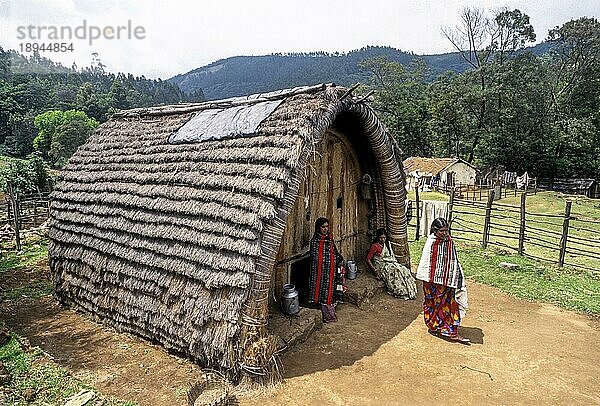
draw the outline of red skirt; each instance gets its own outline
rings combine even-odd
[[[423,307],[424,311],[424,320],[426,325],[430,331],[446,336],[455,336],[457,333],[457,328],[460,323],[459,307],[455,299],[455,289],[442,285],[423,281],[424,299]]]

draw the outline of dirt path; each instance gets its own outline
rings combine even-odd
[[[361,310],[351,305],[342,305],[338,312],[340,322],[325,326],[307,341],[283,356],[286,373],[286,382],[270,390],[247,394],[240,399],[241,405],[324,404],[519,404],[600,404],[599,349],[600,321],[549,305],[532,303],[512,298],[494,288],[470,282],[470,310],[461,333],[474,341],[472,346],[449,343],[428,335],[422,321],[420,300],[404,302],[383,294],[372,299],[372,304]],[[0,313],[9,326],[49,353],[58,363],[106,394],[138,402],[142,405],[184,405],[187,385],[197,379],[201,369],[192,363],[169,354],[161,348],[126,334],[118,334],[56,304],[50,296],[38,301],[1,304]]]
[[[388,297],[381,297],[378,307],[393,317],[379,317],[352,318],[358,322],[347,321],[352,316],[356,316],[357,309],[341,309],[339,316],[345,327],[326,325],[321,336],[314,336],[284,357],[288,379],[267,396],[247,397],[241,404],[279,405],[284,404],[454,404],[587,404],[600,404],[600,352],[598,345],[600,322],[579,314],[563,310],[551,305],[532,303],[512,298],[494,288],[470,282],[470,311],[460,332],[474,342],[471,346],[447,342],[427,334],[420,314],[382,344],[370,355],[362,356],[350,365],[342,366],[328,358],[339,348],[343,352],[348,340],[370,343],[370,336],[378,336],[381,331],[387,336],[391,328],[388,324],[395,315],[400,326],[407,323],[406,316],[419,312],[420,302],[399,302]]]

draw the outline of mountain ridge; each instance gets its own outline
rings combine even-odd
[[[306,53],[282,53],[254,56],[234,56],[218,60],[206,65],[172,77],[168,81],[175,84],[183,91],[189,94],[201,89],[207,100],[212,100],[264,92],[304,85],[332,82],[347,86],[368,80],[369,73],[360,69],[358,65],[363,60],[378,56],[382,56],[406,66],[421,59],[429,69],[429,78],[433,79],[447,71],[461,73],[469,69],[469,65],[464,61],[458,52],[427,55],[419,55],[387,46],[368,46],[345,53],[310,52]],[[539,54],[547,52],[549,45],[544,42],[524,50]]]

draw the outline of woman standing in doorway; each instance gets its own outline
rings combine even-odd
[[[460,336],[458,332],[458,327],[468,307],[465,281],[463,271],[458,259],[455,247],[449,232],[449,225],[445,218],[436,218],[431,225],[430,234],[427,239],[417,271],[417,279],[423,280],[424,300],[423,306],[424,312],[424,320],[430,334],[453,341],[469,344],[469,340]]]
[[[333,240],[333,236],[329,230],[329,222],[327,218],[320,218],[316,220],[314,234],[310,242],[310,256],[311,262],[309,286],[309,302],[321,305],[323,320],[326,323],[338,321],[335,313],[334,302],[343,300],[342,275],[340,271],[340,267],[343,263],[343,258],[338,251]]]

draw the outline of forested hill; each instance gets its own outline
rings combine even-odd
[[[4,51],[0,46],[0,155],[7,155],[21,158],[34,151],[33,142],[39,130],[34,124],[35,117],[49,110],[75,110],[83,112],[90,118],[102,123],[116,110],[175,103],[186,101],[200,101],[203,97],[200,91],[195,94],[185,94],[175,85],[167,81],[152,80],[123,73],[114,74],[105,71],[101,62],[97,59],[93,66],[82,68],[63,66],[37,54],[30,57],[26,57],[14,51]]]
[[[406,66],[419,60],[423,61],[429,70],[428,75],[432,79],[447,71],[460,73],[469,68],[458,53],[419,56],[390,47],[370,46],[346,53],[336,53],[330,54],[323,52],[283,54],[276,54],[264,56],[239,56],[223,59],[174,77],[168,80],[178,85],[187,94],[201,89],[207,99],[211,100],[263,92],[309,84],[333,82],[337,84],[348,86],[357,82],[365,83],[372,73],[359,68],[359,63],[367,59],[382,56],[389,60]],[[548,47],[543,44],[530,49],[536,54],[543,53]]]

